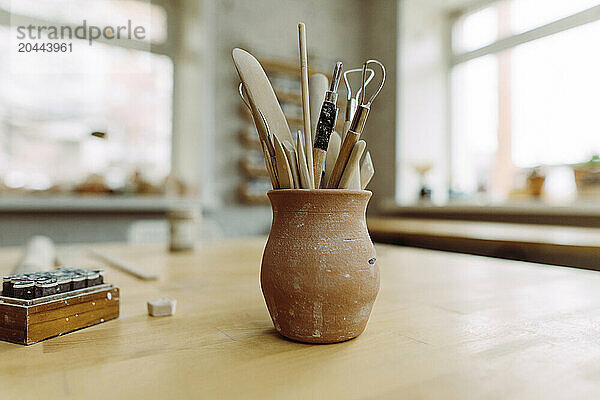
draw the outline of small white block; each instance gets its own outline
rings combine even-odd
[[[151,316],[169,316],[174,314],[176,310],[176,300],[167,298],[161,298],[157,299],[152,299],[147,302],[148,314]]]

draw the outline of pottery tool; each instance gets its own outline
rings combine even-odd
[[[94,257],[109,265],[114,268],[126,273],[132,276],[142,280],[154,280],[158,278],[158,276],[143,270],[139,267],[135,265],[125,262],[114,257],[105,255],[94,250],[90,250],[90,254]]]
[[[325,186],[328,181],[334,166],[340,150],[341,144],[341,138],[339,134],[334,131],[330,138],[329,145],[326,157],[325,165],[325,169],[323,177],[321,184]]]
[[[56,254],[56,250],[53,241],[49,238],[45,236],[35,236],[29,240],[25,246],[23,254],[21,258],[13,269],[13,273],[16,274],[35,271],[49,271],[55,268]]]
[[[271,161],[273,165],[275,163],[274,156],[274,148],[272,139],[272,135],[269,128],[268,124],[263,114],[260,109],[253,109],[248,101],[246,91],[242,83],[240,83],[238,89],[239,94],[243,102],[250,111],[258,133],[259,139],[261,143],[265,143],[269,154],[272,159]]]
[[[160,298],[158,299],[154,299],[147,301],[147,306],[148,314],[155,317],[170,316],[175,314],[176,308],[176,300],[168,298]]]
[[[271,137],[266,121],[262,112],[258,109],[253,109],[248,101],[246,92],[242,82],[239,83],[238,90],[239,94],[243,102],[250,111],[259,136],[259,140],[267,144],[267,148],[271,156],[274,156],[274,149],[272,143]]]
[[[292,188],[297,188],[297,189],[301,188],[300,183],[297,164],[297,160],[296,151],[292,143],[285,141],[282,143],[288,162],[289,162],[291,174],[292,174],[293,182]]]
[[[342,140],[344,140],[346,134],[350,127],[350,125],[358,104],[358,99],[362,90],[362,85],[356,93],[354,98],[352,94],[352,89],[348,77],[349,75],[358,72],[362,72],[363,68],[355,68],[345,71],[343,75],[346,88],[347,96],[346,108],[344,117],[345,119],[343,126],[342,133]],[[367,87],[373,78],[375,73],[373,69],[367,68],[368,76],[364,86]]]
[[[300,184],[300,188],[305,189],[310,189],[310,173],[308,169],[307,161],[305,157],[304,147],[304,140],[302,132],[298,129],[297,142],[297,159],[299,174]]]
[[[330,85],[327,78],[323,73],[315,73],[310,76],[309,85],[309,92],[311,124],[312,139],[314,143],[314,138],[322,104],[325,99],[325,94]]]
[[[329,180],[327,184],[327,188],[337,188],[349,158],[354,146],[357,142],[364,128],[370,109],[372,103],[381,90],[385,82],[385,67],[378,60],[367,60],[363,65],[362,84],[359,104],[353,117],[351,125],[343,141],[340,152]],[[382,78],[379,86],[369,99],[365,101],[366,95],[366,70],[371,63],[377,64],[380,68],[382,72]]]
[[[360,160],[364,151],[366,147],[366,143],[364,140],[360,140],[354,145],[347,163],[339,183],[338,188],[343,189],[355,189],[360,190],[359,168]],[[357,179],[354,181],[359,183],[351,185],[351,181],[355,175]]]
[[[294,188],[293,176],[292,176],[290,164],[289,163],[284,149],[282,144],[276,135],[273,139],[275,149],[276,161],[277,174],[279,186],[280,189],[287,189]]]
[[[272,186],[275,189],[279,188],[275,167],[276,163],[275,153],[272,136],[265,118],[260,110],[254,110],[247,99],[245,94],[245,90],[242,83],[239,83],[238,90],[239,94],[243,102],[251,112],[259,136],[259,140],[263,149],[265,160],[265,165],[268,173],[271,180]]]
[[[371,157],[369,152],[367,151],[363,160],[360,167],[360,177],[361,189],[365,189],[373,176],[375,171]]]
[[[304,149],[307,163],[310,175],[311,189],[315,188],[313,177],[314,173],[313,168],[312,139],[310,111],[309,88],[308,70],[306,30],[304,23],[298,23],[299,43],[299,53],[300,61],[301,83],[302,103],[303,115],[304,137]]]
[[[337,110],[338,87],[342,72],[342,62],[338,61],[335,66],[329,90],[327,91],[321,108],[315,136],[313,152],[313,164],[315,188],[319,188],[320,184],[331,134],[337,120],[338,108]]]
[[[261,142],[263,153],[265,160],[265,164],[272,186],[273,189],[278,189],[279,187],[275,170],[275,166],[273,165],[265,143]]]
[[[235,48],[232,52],[233,61],[241,81],[248,97],[248,102],[252,110],[259,110],[264,116],[266,122],[272,134],[282,140],[293,141],[288,124],[271,84],[258,60],[248,52],[239,48]]]
[[[2,324],[0,331],[0,340],[27,345],[113,319],[119,317],[119,289],[112,284],[104,283],[101,271],[63,268],[57,270],[32,272],[3,278],[3,291],[0,297],[0,320]]]

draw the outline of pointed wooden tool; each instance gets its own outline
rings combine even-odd
[[[334,131],[330,137],[329,146],[326,157],[324,177],[322,179],[322,187],[326,187],[326,185],[330,177],[340,150],[341,144],[341,139],[339,134]]]
[[[265,165],[271,181],[273,189],[277,189],[280,187],[279,186],[276,175],[275,168],[272,164],[272,160],[270,156],[265,142],[261,142],[261,147],[262,145],[263,152],[265,159]]]
[[[234,48],[232,54],[234,63],[239,76],[242,82],[254,115],[258,115],[258,109],[263,114],[270,130],[281,141],[287,140],[293,143],[293,139],[286,119],[276,96],[269,80],[261,65],[256,58],[246,51],[239,48]]]
[[[359,168],[360,159],[366,147],[366,142],[363,140],[359,140],[354,146],[351,153],[339,183],[338,188],[343,189],[350,189],[352,181],[353,175],[359,173]],[[358,180],[358,185],[358,189],[360,189],[360,180]]]
[[[310,112],[309,89],[308,71],[307,50],[306,28],[304,23],[298,23],[299,45],[300,68],[301,76],[301,85],[302,103],[303,115],[304,137],[304,147],[305,155],[308,167],[310,173],[311,187],[314,188],[313,153]]]
[[[367,151],[362,163],[360,167],[360,175],[361,189],[365,189],[369,183],[375,172],[373,163],[369,152]]]
[[[297,140],[297,149],[296,153],[297,157],[300,183],[300,187],[303,189],[309,189],[313,188],[310,178],[310,173],[308,169],[307,161],[305,157],[305,154],[303,146],[304,140],[302,132],[299,129]]]
[[[288,189],[293,188],[293,178],[291,172],[290,166],[286,155],[282,145],[276,135],[274,135],[273,139],[276,157],[276,164],[278,181],[280,189]]]
[[[300,183],[297,164],[297,160],[296,151],[293,144],[285,140],[282,144],[288,160],[290,166],[290,170],[293,178],[293,183],[292,188],[301,188]]]

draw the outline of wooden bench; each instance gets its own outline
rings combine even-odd
[[[596,228],[490,222],[462,221],[389,217],[368,218],[368,227],[374,241],[378,242],[496,257],[589,269],[600,270],[600,229]]]

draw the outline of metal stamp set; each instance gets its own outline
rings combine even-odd
[[[52,271],[26,273],[3,277],[2,297],[7,297],[26,300],[44,297],[60,293],[64,293],[98,285],[104,283],[103,270],[91,270],[62,268]]]
[[[232,53],[234,63],[240,79],[239,92],[245,105],[250,109],[258,134],[265,159],[265,164],[273,189],[345,189],[358,190],[365,189],[374,174],[373,162],[364,140],[360,140],[372,104],[384,85],[386,73],[383,63],[373,59],[365,61],[362,67],[343,71],[341,61],[335,64],[330,83],[326,75],[318,73],[311,75],[309,83],[306,31],[305,25],[301,22],[298,26],[303,124],[304,130],[299,130],[294,139],[274,90],[259,61],[247,51],[237,48]],[[339,82],[343,76],[347,92],[344,123],[338,134],[335,130],[339,110],[337,106]],[[381,73],[378,86],[367,96],[367,88],[375,75],[374,65]],[[349,75],[361,72],[361,84],[357,90],[353,90],[349,82]],[[320,113],[311,112],[311,104],[320,104]]]
[[[113,285],[104,282],[103,272],[99,270],[62,268],[50,271],[25,273],[4,277],[0,302],[0,340],[27,345],[49,338],[110,320],[119,317],[119,289]]]

